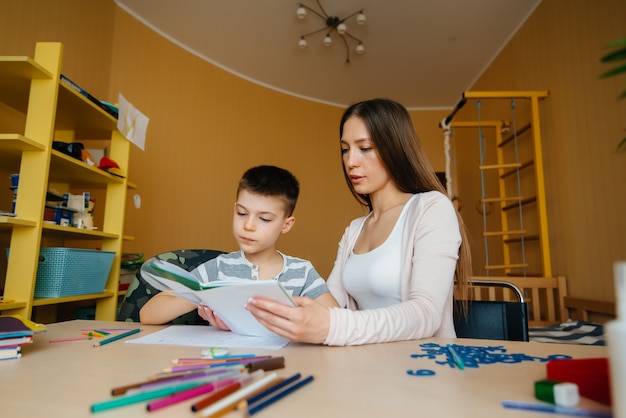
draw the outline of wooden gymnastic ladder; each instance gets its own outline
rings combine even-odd
[[[449,124],[453,128],[479,128],[479,136],[483,137],[481,131],[494,129],[494,144],[481,143],[480,147],[495,147],[495,161],[484,161],[482,151],[478,168],[481,178],[482,194],[480,201],[484,218],[488,208],[499,208],[500,230],[489,230],[484,220],[482,233],[486,256],[484,268],[487,276],[496,271],[498,276],[532,276],[551,277],[552,273],[546,205],[546,198],[539,110],[539,101],[549,95],[547,91],[524,91],[516,92],[504,91],[502,92],[464,92],[465,100],[508,99],[513,103],[520,101],[530,102],[525,109],[527,123],[511,127],[511,121],[500,120],[456,121]],[[495,262],[489,258],[489,246],[495,242],[502,246],[502,259]],[[485,181],[493,183],[497,180],[497,187],[489,189],[492,194],[497,190],[497,195],[486,195]],[[490,153],[493,159],[493,148]]]

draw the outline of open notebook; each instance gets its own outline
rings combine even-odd
[[[243,280],[231,281],[218,280],[207,282],[203,282],[184,269],[165,261],[157,260],[142,269],[142,277],[158,290],[172,293],[197,305],[203,304],[211,308],[219,318],[223,320],[232,332],[242,335],[259,336],[275,335],[259,323],[244,307],[251,297],[261,297],[290,306],[296,306],[292,299],[279,282],[274,280],[252,281]]]

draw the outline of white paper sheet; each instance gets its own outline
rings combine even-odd
[[[224,331],[209,326],[195,325],[172,325],[167,328],[139,338],[124,341],[129,344],[181,345],[185,346],[208,347],[214,346],[225,347],[255,348],[262,349],[276,350],[288,344],[289,340],[276,336],[268,336],[258,337],[238,335],[232,332]]]
[[[117,128],[124,137],[139,147],[143,152],[145,149],[145,144],[147,127],[150,119],[143,114],[130,103],[126,99],[120,92],[118,98],[119,107],[118,116],[118,121]]]

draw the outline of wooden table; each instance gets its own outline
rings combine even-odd
[[[529,361],[513,364],[483,364],[476,368],[459,369],[436,363],[437,359],[413,358],[411,354],[424,354],[421,344],[429,343],[444,346],[448,343],[482,347],[504,346],[507,353],[521,353],[535,357],[546,358],[550,355],[563,354],[578,358],[607,357],[606,347],[460,339],[452,340],[433,339],[349,347],[330,347],[292,343],[279,350],[254,350],[255,354],[266,354],[285,357],[286,367],[277,371],[283,378],[299,372],[304,376],[315,375],[313,382],[256,415],[275,418],[390,417],[552,417],[556,415],[503,409],[501,400],[534,401],[533,382],[546,377],[546,362]],[[199,357],[199,347],[161,345],[125,344],[126,340],[160,330],[161,326],[144,326],[142,333],[99,347],[93,347],[93,341],[76,341],[50,344],[48,340],[80,336],[82,329],[132,327],[129,323],[77,320],[48,325],[46,332],[35,336],[35,342],[24,347],[22,359],[0,362],[0,378],[1,416],[6,417],[136,417],[140,416],[169,417],[195,416],[190,410],[191,400],[151,413],[146,411],[146,402],[92,414],[90,404],[111,398],[111,388],[142,381],[171,364],[171,359],[183,357]],[[580,406],[606,410],[610,408],[584,398]],[[435,371],[433,376],[415,376],[406,372],[424,369]],[[244,416],[240,411],[230,412],[227,417]],[[250,352],[250,349],[230,349],[234,353]]]

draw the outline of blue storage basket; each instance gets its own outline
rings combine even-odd
[[[103,293],[111,269],[115,254],[114,252],[93,250],[66,248],[41,248],[34,296],[40,298],[60,297],[98,293]]]

